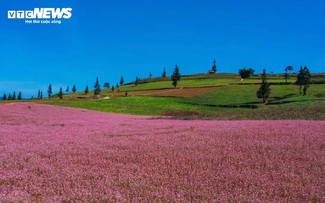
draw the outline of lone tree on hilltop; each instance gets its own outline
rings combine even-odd
[[[164,67],[162,74],[162,78],[165,78],[166,76],[166,69]]]
[[[63,94],[62,87],[60,87],[60,90],[58,95],[61,100],[63,98]]]
[[[47,91],[49,99],[51,98],[52,94],[52,88],[51,84],[50,84]]]
[[[215,75],[216,71],[217,72],[216,60],[214,58],[213,64],[211,69]]]
[[[300,69],[299,74],[298,72],[296,84],[299,85],[299,90],[300,94],[305,95],[306,95],[307,88],[309,88],[310,81],[311,75],[309,69],[308,70],[307,66],[302,67],[301,65]],[[301,90],[303,86],[303,93]]]
[[[74,83],[72,90],[72,91],[75,95],[76,90],[77,92],[76,86]]]
[[[181,75],[179,71],[178,65],[176,65],[173,73],[171,77],[172,83],[172,84],[174,87],[175,88],[176,88],[178,81],[181,80]]]
[[[101,91],[99,81],[97,76],[96,81],[94,87],[94,94],[95,96],[100,94]]]
[[[89,91],[88,85],[87,84],[84,92],[86,95],[87,95]]]
[[[124,83],[124,79],[123,76],[121,76],[120,81],[120,82],[121,87]]]
[[[262,78],[262,82],[260,87],[256,94],[258,98],[262,98],[264,104],[265,102],[266,104],[267,99],[267,97],[268,99],[271,92],[270,85],[271,84],[267,83],[267,77],[265,69],[263,69]]]
[[[290,76],[288,72],[291,72],[293,70],[293,66],[289,65],[291,66],[287,66],[285,69],[285,72],[284,77],[287,84],[287,80],[291,77]]]
[[[242,79],[246,79],[250,77],[251,77],[254,73],[256,71],[251,68],[241,68],[243,69],[239,69],[239,75],[240,75]]]

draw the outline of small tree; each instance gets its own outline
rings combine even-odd
[[[40,90],[38,90],[38,94],[37,99],[40,99],[40,93],[41,95]]]
[[[72,91],[75,95],[76,90],[77,92],[76,86],[74,83],[72,90]]]
[[[211,69],[215,74],[217,71],[216,61],[214,58],[213,64]]]
[[[44,98],[43,97],[42,90],[40,93],[40,99]]]
[[[152,78],[152,73],[150,71],[148,77],[149,79]]]
[[[265,69],[263,69],[262,78],[262,82],[260,87],[256,94],[258,98],[262,98],[264,104],[265,102],[266,104],[267,99],[267,97],[268,99],[271,92],[270,85],[271,84],[267,83],[267,77]]]
[[[68,93],[69,91],[69,87],[68,85],[65,91]]]
[[[243,69],[239,69],[239,75],[240,75],[242,79],[246,79],[250,77],[254,74],[255,70],[254,70],[251,68],[246,69],[248,68],[241,68]]]
[[[12,97],[12,100],[16,100],[16,94],[14,90]]]
[[[10,92],[7,99],[8,100],[12,100],[12,96]]]
[[[174,87],[175,88],[176,88],[178,81],[181,80],[181,75],[179,71],[178,65],[176,65],[173,73],[171,77],[172,83],[172,84]]]
[[[105,88],[108,89],[110,88],[110,83],[109,82],[105,82],[104,85]]]
[[[117,82],[116,84],[116,88],[119,88],[119,84]]]
[[[3,101],[7,100],[7,97],[5,93],[4,94],[2,99]]]
[[[60,90],[58,95],[61,100],[63,98],[63,94],[62,87],[60,87]]]
[[[299,90],[300,94],[305,95],[306,95],[307,88],[309,88],[310,81],[311,75],[309,70],[306,65],[305,67],[304,65],[304,69],[301,65],[300,69],[299,74],[298,72],[296,84],[299,85]],[[303,93],[301,90],[303,86]]]
[[[121,76],[120,81],[120,82],[121,87],[124,83],[124,79],[123,76]]]
[[[114,92],[115,88],[113,85],[111,88],[112,92]]]
[[[164,67],[162,74],[162,78],[165,78],[166,76],[166,69]]]
[[[17,99],[20,100],[22,100],[22,93],[20,92],[19,91]]]
[[[99,95],[101,91],[99,81],[97,76],[96,81],[94,87],[94,95]]]
[[[139,81],[138,75],[135,80],[135,83],[134,83],[136,87],[138,85]]]
[[[48,91],[47,91],[49,99],[51,98],[52,94],[52,88],[51,83],[48,88]]]
[[[87,84],[84,92],[86,95],[87,95],[89,91],[88,86]]]
[[[287,80],[291,77],[290,76],[288,72],[291,72],[293,70],[293,66],[288,66],[285,68],[285,72],[284,77],[287,84]]]

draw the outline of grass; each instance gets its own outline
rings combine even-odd
[[[272,83],[271,88],[271,94],[267,104],[262,104],[260,99],[256,98],[256,92],[259,87],[260,80],[258,76],[240,82],[238,75],[225,74],[221,75],[193,75],[185,77],[179,82],[179,87],[193,87],[218,86],[217,90],[198,96],[189,98],[173,97],[151,96],[118,96],[109,89],[103,90],[101,93],[102,97],[109,95],[110,99],[91,99],[92,91],[87,95],[80,93],[64,95],[64,99],[60,100],[56,98],[39,100],[35,102],[54,105],[74,107],[106,112],[133,114],[137,115],[170,116],[173,118],[190,119],[219,119],[223,120],[244,119],[300,119],[325,120],[325,84],[311,84],[306,96],[300,96],[298,86],[294,85],[294,76],[289,80],[289,84],[284,84],[284,79],[278,75],[271,75],[268,82]],[[132,84],[123,85],[119,89],[120,92],[128,92],[146,90],[153,90],[169,88],[173,88],[169,79],[157,78],[155,79],[149,79],[136,86]],[[315,78],[319,81],[324,80],[325,76],[321,74]]]

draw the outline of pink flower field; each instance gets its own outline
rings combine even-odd
[[[325,121],[187,121],[154,119],[150,117],[112,114],[85,110],[26,103],[0,104],[0,202],[325,202]]]

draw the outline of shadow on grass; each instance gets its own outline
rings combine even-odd
[[[250,102],[239,104],[228,104],[224,105],[220,104],[210,104],[198,103],[182,102],[180,103],[187,104],[195,106],[199,105],[200,106],[212,107],[227,108],[241,108],[250,109],[254,109],[258,108],[258,105],[255,105],[259,103],[257,102]]]

